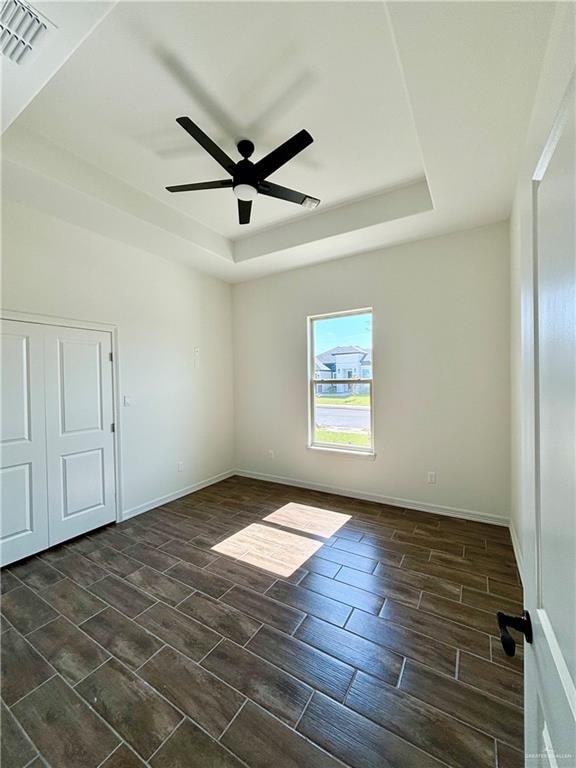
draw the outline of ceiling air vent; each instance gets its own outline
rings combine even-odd
[[[51,23],[31,6],[21,0],[5,0],[0,11],[0,50],[1,54],[17,64],[23,64],[37,48]]]

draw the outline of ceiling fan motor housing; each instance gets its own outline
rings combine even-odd
[[[241,200],[249,201],[255,199],[258,192],[258,181],[254,169],[254,163],[245,157],[236,164],[233,176],[233,190],[236,196]],[[242,150],[254,149],[254,145],[250,142],[246,140],[242,140],[237,146],[242,155]],[[244,145],[250,144],[248,148]]]
[[[236,163],[233,175],[234,186],[241,184],[247,184],[251,186],[257,187],[258,183],[254,169],[254,163],[247,159],[242,159]]]

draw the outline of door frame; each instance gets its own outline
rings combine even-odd
[[[541,550],[542,526],[540,476],[540,300],[539,271],[540,258],[538,234],[538,197],[539,187],[547,171],[570,115],[570,109],[576,93],[576,70],[570,78],[555,119],[532,175],[531,197],[532,219],[532,272],[533,278],[532,291],[533,321],[532,325],[533,343],[533,386],[534,454],[535,459],[534,466],[535,556],[535,582],[537,602],[541,604],[542,592],[542,573]]]
[[[88,321],[9,309],[0,309],[0,320],[9,320],[35,324],[57,326],[111,333],[112,349],[112,393],[113,415],[115,428],[113,436],[115,480],[115,501],[116,523],[121,522],[123,506],[122,487],[120,401],[120,368],[119,364],[120,354],[119,329],[116,324]]]
[[[531,410],[531,466],[532,522],[530,561],[523,564],[521,575],[524,589],[533,590],[534,606],[528,606],[537,620],[534,624],[534,642],[545,643],[548,650],[548,673],[556,676],[572,715],[576,717],[576,688],[546,610],[542,606],[542,523],[540,468],[540,300],[539,267],[541,259],[538,234],[538,197],[540,184],[544,178],[570,115],[576,92],[576,70],[572,70],[553,121],[550,126],[530,176],[530,228],[531,242],[529,250],[531,277],[530,303],[531,307],[530,337],[531,361],[531,391],[528,406]],[[542,733],[526,730],[525,750],[528,755],[540,755],[543,748],[548,768],[556,768],[560,765],[554,757],[554,745],[545,720]],[[539,723],[539,714],[532,706],[535,700],[525,699],[525,725],[528,718]],[[529,667],[528,674],[525,667],[525,688],[538,685],[538,678],[531,675],[537,671],[534,666]]]

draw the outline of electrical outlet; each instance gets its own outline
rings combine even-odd
[[[178,461],[177,464],[177,471],[179,472],[183,472],[184,466],[184,462],[182,461]]]
[[[267,454],[269,459],[271,460],[275,460],[276,456],[276,451],[273,449],[268,449]]]
[[[427,481],[426,479],[427,484],[436,484],[437,482],[437,473],[433,471],[429,471],[427,474]]]

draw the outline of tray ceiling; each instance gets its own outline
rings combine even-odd
[[[255,160],[304,127],[316,141],[270,180],[321,198],[323,209],[423,175],[420,151],[384,6],[379,3],[318,3],[194,3],[130,2],[118,5],[42,91],[20,118],[20,124],[143,192],[197,220],[222,235],[234,238],[248,230],[239,226],[235,199],[229,189],[173,195],[163,190],[166,185],[225,178],[225,172],[174,121],[179,115],[188,115],[237,159],[235,143],[244,136],[256,143]],[[308,214],[301,207],[260,196],[254,205],[249,233]]]

